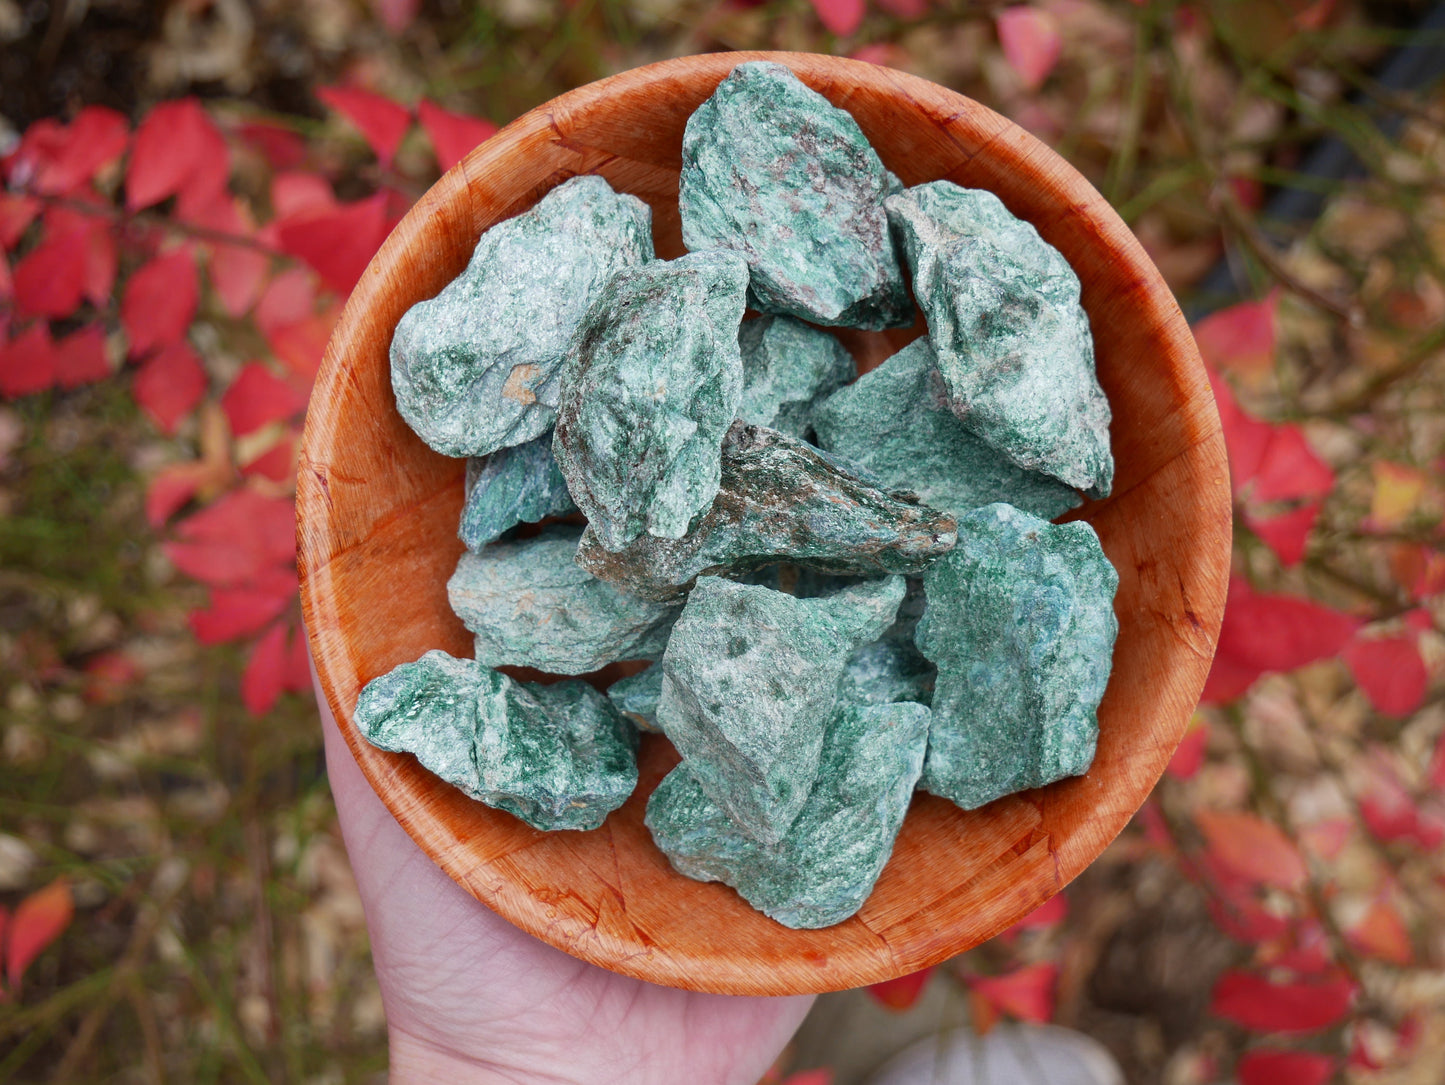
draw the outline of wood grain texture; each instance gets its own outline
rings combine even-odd
[[[321,684],[361,768],[396,818],[434,860],[479,900],[533,935],[595,964],[657,983],[712,992],[775,995],[849,988],[905,974],[965,950],[1004,929],[1074,878],[1120,831],[1158,780],[1195,706],[1212,657],[1224,603],[1231,530],[1227,467],[1217,414],[1191,335],[1171,294],[1133,235],[1082,176],[1027,133],[983,106],[925,81],[866,63],[804,54],[735,53],[684,58],[637,69],[571,92],[517,119],[446,174],[402,221],[365,272],[336,327],[312,399],[298,469],[298,529],[302,601]],[[966,813],[933,796],[918,794],[878,887],[856,918],[822,931],[788,931],[750,908],[724,885],[695,883],[673,873],[641,824],[646,797],[677,757],[663,738],[645,740],[639,792],[598,831],[543,833],[466,798],[403,756],[377,751],[361,740],[350,719],[364,683],[433,647],[469,656],[471,639],[446,605],[445,583],[457,560],[463,462],[432,453],[399,419],[389,385],[388,345],[399,316],[461,272],[480,233],[577,173],[597,173],[653,206],[660,257],[683,252],[675,202],[685,120],[735,65],[749,59],[776,59],[854,116],[887,165],[909,184],[942,178],[992,190],[1063,252],[1079,273],[1096,340],[1099,377],[1112,405],[1116,492],[1074,514],[1093,523],[1121,576],[1115,666],[1102,706],[1098,756],[1089,774]],[[869,368],[923,329],[847,335],[850,347]]]

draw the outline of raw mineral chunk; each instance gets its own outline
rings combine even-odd
[[[935,667],[921,654],[910,639],[885,637],[859,649],[848,662],[839,691],[840,698],[863,704],[876,705],[899,701],[912,701],[926,704],[931,700],[937,672]]]
[[[680,608],[635,597],[579,568],[573,560],[581,530],[558,525],[533,538],[488,546],[479,553],[464,552],[447,586],[451,607],[475,635],[475,658],[486,666],[523,665],[558,674],[583,674],[620,659],[656,659],[661,655]]]
[[[365,685],[354,712],[355,722],[368,741],[381,749],[415,754],[423,766],[473,798],[511,813],[538,829],[594,829],[629,797],[637,782],[636,731],[591,685],[575,679],[551,685],[519,683],[481,663],[433,650],[414,663],[404,664]]]
[[[646,825],[674,867],[689,878],[731,884],[750,904],[789,928],[821,928],[837,923],[856,913],[869,895],[890,854],[922,766],[929,727],[929,708],[915,703],[864,705],[842,702],[830,722],[822,751],[818,780],[790,831],[776,844],[761,844],[738,830],[721,807],[709,799],[685,763],[672,770],[653,793],[647,806]]]
[[[590,524],[583,534],[576,560],[583,568],[644,598],[663,600],[679,596],[696,576],[727,571],[741,572],[784,560],[832,572],[873,575],[918,572],[954,544],[954,518],[916,502],[910,495],[889,494],[861,480],[853,468],[799,440],[770,430],[737,422],[729,432],[722,448],[722,482],[712,508],[688,535],[677,541],[643,537],[617,553],[606,550]]]
[[[552,425],[558,404],[562,364],[584,315],[614,271],[652,259],[651,209],[636,197],[616,194],[600,176],[577,176],[554,189],[533,208],[484,232],[465,271],[434,298],[411,307],[397,325],[390,351],[393,390],[401,416],[433,449],[451,456],[479,456],[542,436]]]
[[[733,253],[710,252],[624,269],[611,280],[592,309],[565,374],[563,399],[554,437],[554,451],[573,497],[603,547],[617,551],[642,535],[680,539],[711,503],[719,485],[721,442],[737,413],[743,382],[738,336],[748,277],[745,262]]]
[[[832,335],[788,317],[766,316],[742,323],[739,336],[745,383],[737,416],[744,421],[774,429],[805,440],[811,428],[811,413],[817,402],[856,377],[856,366],[851,356]]]
[[[531,441],[499,450],[486,457],[468,459],[466,477],[466,498],[460,523],[459,537],[470,550],[478,551],[518,523],[534,523],[547,517],[564,515],[577,511],[551,451],[551,436],[549,432]]]
[[[1053,478],[1022,469],[971,432],[952,414],[935,367],[935,353],[927,337],[915,341],[849,386],[836,391],[813,410],[813,421],[819,445],[864,466],[895,490],[912,490],[925,504],[957,516],[982,505],[1002,500],[1049,520],[1081,503],[1078,493]]]
[[[1093,339],[1080,300],[1079,279],[1058,251],[1042,240],[1032,226],[1011,216],[994,194],[939,181],[908,189],[886,199],[890,219],[900,234],[913,275],[913,290],[926,317],[950,407],[968,428],[1025,469],[1044,473],[1097,497],[1108,494],[1114,476],[1109,441],[1110,408],[1095,375]]]
[[[1093,760],[1098,730],[1096,710],[1108,681],[1118,624],[1112,606],[1118,575],[1103,553],[1092,527],[1082,522],[1053,525],[999,502],[960,517],[958,546],[923,573],[927,605],[915,637],[921,652],[938,665],[929,750],[921,786],[970,810],[1007,794],[1085,772]]]
[[[663,670],[660,662],[655,662],[646,669],[635,675],[620,679],[607,689],[608,699],[641,730],[651,732],[660,732],[656,719],[657,706],[661,693]]]
[[[890,176],[852,117],[800,82],[787,67],[771,62],[751,62],[737,66],[686,123],[679,197],[684,242],[690,250],[729,248],[745,255],[752,272],[751,298],[759,311],[787,314],[823,325],[880,328],[910,324],[914,316],[881,202],[890,190]]]
[[[744,834],[764,843],[778,843],[797,817],[816,778],[824,735],[847,660],[859,646],[877,637],[892,621],[906,588],[901,576],[864,583],[823,599],[800,599],[765,588],[704,576],[691,593],[663,657],[663,681],[656,719],[704,791],[730,815]]]

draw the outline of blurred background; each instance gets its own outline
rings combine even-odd
[[[295,445],[310,383],[338,307],[386,232],[434,179],[498,126],[560,92],[640,63],[716,49],[778,48],[844,54],[916,73],[978,99],[1038,135],[1096,184],[1145,244],[1190,316],[1220,399],[1236,502],[1235,580],[1206,697],[1166,777],[1132,825],[1067,892],[1003,936],[923,975],[824,998],[770,1080],[859,1083],[906,1042],[958,1026],[982,1035],[1015,1019],[1077,1028],[1106,1046],[1132,1083],[1278,1085],[1437,1083],[1445,1076],[1445,637],[1445,17],[1415,0],[1030,0],[1015,4],[928,0],[272,0],[0,0],[0,899],[0,1081],[380,1083],[386,1072],[385,1030],[361,913],[329,797],[299,627],[291,523]]]

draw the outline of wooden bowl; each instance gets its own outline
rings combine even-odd
[[[477,899],[529,933],[586,961],[655,983],[725,994],[777,995],[843,989],[910,973],[974,946],[1015,922],[1074,878],[1121,830],[1158,781],[1192,714],[1213,655],[1225,594],[1232,529],[1226,460],[1216,409],[1191,334],[1167,286],[1129,230],[1085,179],[1031,135],[977,103],[924,80],[861,62],[802,53],[733,53],[690,57],[650,65],[571,91],[512,122],[442,177],[399,224],[361,277],[332,336],[311,402],[299,464],[298,504],[301,592],[311,648],[326,697],[363,771],[389,809],[429,856]],[[356,731],[351,714],[364,683],[435,648],[470,657],[471,639],[448,606],[445,586],[462,548],[456,536],[464,463],[429,451],[397,415],[389,382],[388,350],[394,327],[411,304],[434,295],[463,269],[482,230],[529,207],[554,186],[577,174],[595,173],[653,206],[657,254],[668,259],[683,253],[676,199],[684,122],[734,66],[751,59],[777,60],[856,119],[886,165],[909,185],[940,178],[991,190],[1063,252],[1079,274],[1096,341],[1099,377],[1113,407],[1114,495],[1081,508],[1121,576],[1116,606],[1120,624],[1112,676],[1101,707],[1098,755],[1088,775],[1003,799],[968,814],[933,795],[917,794],[888,865],[858,915],[826,930],[790,931],[757,912],[723,884],[693,882],[673,872],[642,824],[646,798],[677,757],[664,739],[647,738],[641,756],[641,784],[632,799],[597,831],[544,833],[463,796],[405,756],[376,751]],[[846,336],[867,367],[919,333]]]

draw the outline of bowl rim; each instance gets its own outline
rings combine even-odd
[[[298,454],[298,564],[304,621],[317,676],[348,746],[377,795],[422,850],[473,897],[527,932],[589,963],[654,983],[716,993],[781,995],[842,989],[893,978],[949,958],[1003,930],[1067,884],[1101,853],[1144,802],[1186,729],[1207,675],[1222,619],[1230,556],[1231,504],[1222,432],[1202,362],[1176,301],[1136,238],[1090,183],[1042,142],[980,103],[921,78],[861,61],[810,53],[748,51],[685,56],[638,67],[567,92],[518,117],[448,170],[407,213],[382,245],[352,292],[332,334],[315,385]],[[684,956],[641,951],[625,938],[582,939],[562,927],[525,893],[485,884],[428,805],[397,794],[396,755],[379,752],[361,737],[340,691],[354,684],[356,665],[338,630],[329,565],[341,553],[326,472],[334,445],[339,383],[346,382],[352,341],[363,331],[364,315],[388,287],[382,270],[425,242],[429,223],[440,206],[470,205],[473,185],[491,174],[506,176],[508,156],[527,141],[545,137],[565,144],[566,118],[608,100],[630,99],[702,72],[719,82],[735,65],[756,59],[783,63],[804,79],[842,76],[854,89],[831,99],[844,109],[852,92],[894,95],[933,120],[943,138],[957,140],[952,130],[962,117],[999,126],[987,145],[1056,190],[1069,212],[1090,216],[1112,259],[1128,267],[1149,289],[1131,300],[1170,342],[1170,373],[1184,389],[1190,442],[1177,456],[1198,459],[1200,519],[1214,535],[1200,542],[1211,549],[1192,558],[1187,614],[1189,644],[1161,693],[1174,728],[1138,754],[1127,795],[1116,796],[1086,831],[1043,841],[1051,871],[999,891],[1006,899],[1000,912],[948,930],[929,930],[910,945],[769,972],[744,951],[703,966]],[[496,215],[497,220],[516,213],[572,174],[564,174],[533,192],[527,203]],[[1047,797],[1033,803],[1043,812]]]

